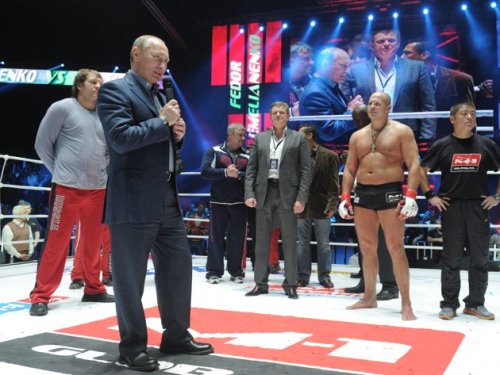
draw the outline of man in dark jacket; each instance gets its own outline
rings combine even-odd
[[[317,245],[318,282],[325,288],[334,288],[330,278],[331,266],[331,249],[329,243],[329,237],[331,228],[330,219],[335,212],[339,198],[339,159],[337,155],[316,143],[316,128],[312,126],[303,126],[299,130],[306,138],[311,155],[311,182],[309,190],[309,197],[304,210],[299,216],[297,233],[298,243],[298,286],[304,287],[308,285],[311,272],[311,251],[310,247],[311,229],[314,224]]]
[[[224,254],[226,254],[227,262],[227,269],[230,274],[230,280],[239,283],[243,283],[244,272],[242,266],[242,262],[246,230],[247,215],[244,200],[244,181],[249,155],[243,145],[245,137],[245,128],[240,124],[230,124],[227,129],[227,140],[224,144],[215,146],[207,150],[203,158],[201,169],[201,176],[212,181],[210,205],[211,217],[209,235],[209,243],[206,270],[207,281],[211,284],[218,284],[224,272]],[[227,241],[224,239],[227,233]]]

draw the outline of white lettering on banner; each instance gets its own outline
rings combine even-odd
[[[241,98],[242,67],[242,62],[231,61],[230,64],[230,106],[241,110],[241,103],[238,102]]]
[[[260,127],[259,118],[260,120],[259,114],[257,113],[249,113],[247,116],[247,130],[250,134],[254,134],[259,133]]]
[[[259,83],[261,75],[261,52],[262,40],[260,36],[255,34],[249,35],[249,56],[250,56],[248,64],[249,73],[248,83]]]
[[[28,69],[0,69],[0,82],[15,83],[32,83],[36,81],[37,77],[37,71]]]
[[[260,83],[262,75],[261,70],[262,65],[261,61],[262,39],[258,34],[253,34],[249,36],[249,40],[248,81],[249,85],[248,89],[247,108],[247,132],[252,135],[260,132],[260,117],[259,113],[260,103]]]

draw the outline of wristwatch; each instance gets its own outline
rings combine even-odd
[[[493,195],[493,196],[496,201],[500,201],[500,194],[497,193]]]

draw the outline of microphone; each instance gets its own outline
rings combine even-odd
[[[169,75],[165,75],[162,79],[163,86],[163,90],[167,100],[167,103],[171,100],[175,98],[174,95],[174,90],[172,82]]]
[[[349,78],[349,75],[346,79],[346,82],[351,92],[353,98],[357,96],[357,83],[354,77],[350,76]]]

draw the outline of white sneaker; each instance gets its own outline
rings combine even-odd
[[[207,282],[210,284],[219,284],[220,280],[221,279],[217,276],[213,275],[211,276],[207,279]]]
[[[240,284],[244,283],[244,278],[241,276],[231,276],[230,279],[230,281],[232,281],[236,283]]]

